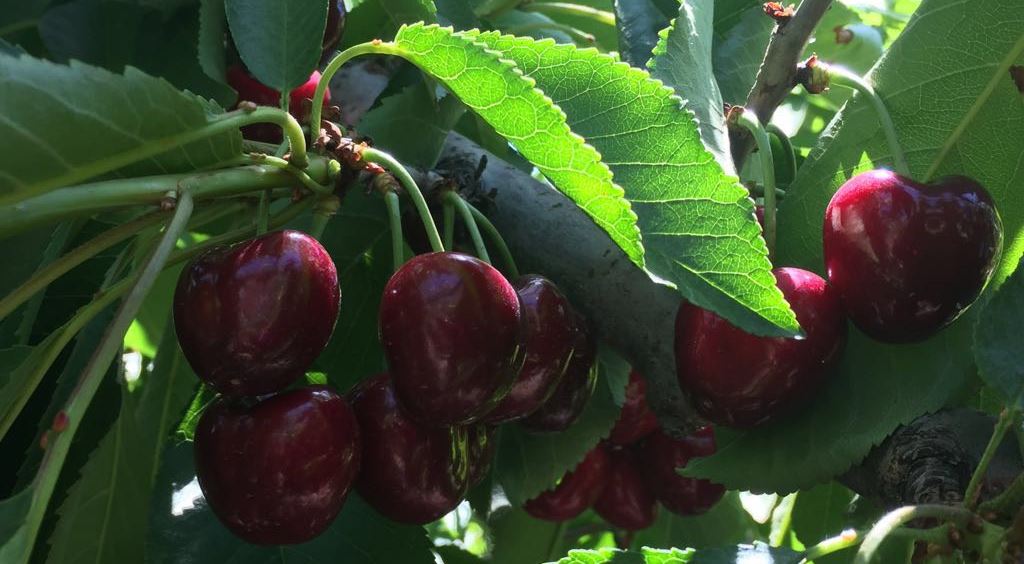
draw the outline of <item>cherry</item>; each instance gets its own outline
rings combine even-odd
[[[360,495],[381,514],[394,521],[412,524],[424,524],[434,521],[452,510],[460,503],[468,488],[468,446],[466,430],[461,427],[425,427],[410,419],[398,402],[390,376],[381,374],[361,383],[352,393],[352,403],[363,437],[363,465],[366,470],[360,474],[356,487]]]
[[[649,407],[646,400],[646,381],[635,370],[630,373],[625,393],[625,400],[618,419],[609,436],[609,441],[614,444],[623,446],[630,445],[638,441],[658,428],[658,422],[656,417]]]
[[[461,253],[443,252],[420,255],[407,262],[391,278],[385,288],[379,314],[380,338],[390,367],[396,393],[411,416],[422,423],[434,425],[468,424],[477,421],[503,399],[524,361],[522,342],[524,331],[519,300],[513,287],[497,270],[479,259]]]
[[[840,296],[843,306],[855,325],[871,337],[884,342],[912,342],[924,339],[950,324],[978,298],[996,266],[1002,243],[1002,224],[991,197],[978,182],[963,176],[946,177],[925,185],[886,170],[874,170],[852,177],[832,197],[825,214],[823,241],[825,264],[830,282]]]
[[[577,313],[573,353],[563,377],[549,399],[535,412],[521,420],[521,424],[532,431],[543,432],[560,432],[571,426],[581,415],[594,390],[597,376],[594,366],[596,347],[585,321]]]
[[[645,481],[634,452],[626,449],[617,448],[610,451],[610,465],[607,485],[594,506],[595,511],[606,521],[613,526],[632,531],[644,529],[653,524],[656,514],[657,502],[653,493]]]
[[[323,532],[338,514],[359,470],[360,462],[360,434],[352,409],[341,396],[325,386],[314,386],[272,396],[250,407],[238,404],[222,396],[204,411],[197,426],[194,439],[195,468],[199,484],[212,511],[229,530],[250,544],[293,544],[308,541]]]
[[[714,435],[711,427],[706,427],[681,440],[674,439],[659,430],[646,437],[640,445],[638,460],[646,482],[657,498],[668,510],[680,515],[696,515],[706,512],[720,500],[725,491],[724,487],[706,480],[683,477],[677,473],[677,469],[684,467],[691,459],[711,455],[716,449]]]
[[[344,29],[346,17],[346,12],[345,5],[343,0],[329,0],[325,31],[322,43],[322,55],[326,56],[332,53],[339,43]]]
[[[479,484],[488,473],[494,458],[496,443],[496,428],[485,424],[477,424],[467,427],[468,449],[468,482],[470,488]]]
[[[177,336],[185,357],[201,379],[223,394],[254,396],[280,391],[303,375],[328,342],[337,319],[340,294],[335,266],[328,253],[314,238],[298,231],[277,231],[228,247],[214,249],[199,257],[182,272],[174,296],[173,312]]]
[[[572,355],[576,329],[574,313],[567,299],[550,280],[536,275],[529,275],[516,280],[513,284],[521,302],[526,328],[525,350],[526,354],[525,363],[507,396],[484,419],[489,423],[495,424],[519,419],[533,413],[551,396],[563,375]]]
[[[227,83],[238,92],[239,102],[246,101],[263,106],[280,107],[280,92],[263,84],[249,74],[243,66],[235,65],[228,68],[226,73]],[[309,104],[306,100],[311,100],[322,76],[319,71],[314,71],[306,82],[289,93],[289,113],[301,122],[308,121]],[[271,143],[280,143],[284,136],[279,126],[272,124],[254,124],[242,128],[244,136],[249,139]],[[328,107],[330,100],[330,89],[324,95],[323,106]]]
[[[601,443],[587,454],[574,470],[567,473],[555,487],[544,492],[524,504],[525,511],[535,518],[557,522],[566,521],[579,515],[593,505],[602,492],[609,478],[609,457],[605,447]]]
[[[676,320],[676,351],[677,375],[681,387],[690,394],[698,411],[713,423],[737,427],[750,427],[764,423],[807,403],[822,385],[837,360],[845,342],[846,327],[838,297],[822,278],[813,273],[795,268],[777,268],[773,271],[779,288],[792,307],[806,335],[805,339],[767,338],[748,334],[711,312],[686,303],[679,308]]]

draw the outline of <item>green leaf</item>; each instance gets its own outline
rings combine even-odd
[[[685,551],[677,549],[663,550],[645,548],[640,552],[627,551],[613,548],[604,548],[592,550],[570,550],[568,556],[558,560],[556,564],[682,564],[690,562],[694,551]]]
[[[435,551],[440,555],[443,564],[482,564],[486,563],[483,559],[454,545],[443,545],[435,548]]]
[[[569,129],[563,112],[534,86],[534,81],[524,77],[515,66],[474,41],[471,36],[453,35],[452,30],[433,26],[415,25],[401,28],[395,41],[409,60],[442,83],[507,139],[557,187],[585,211],[637,265],[643,266],[644,258],[635,216],[619,187],[613,183],[611,173],[597,152]]]
[[[694,0],[681,3],[678,17],[670,26],[659,34],[660,39],[648,64],[652,76],[674,89],[677,95],[686,100],[687,108],[694,112],[704,145],[715,157],[724,172],[729,175],[735,175],[725,120],[722,97],[712,69],[713,14],[715,8],[713,0]]]
[[[659,38],[659,32],[669,26],[669,18],[660,12],[651,0],[615,0],[614,4],[621,54],[624,61],[637,68],[641,68],[648,63]]]
[[[697,516],[679,516],[659,506],[655,522],[650,527],[636,533],[635,545],[659,547],[690,547],[700,549],[744,542],[758,535],[758,525],[743,508],[736,492],[727,492],[724,497],[705,514]]]
[[[14,562],[27,561],[32,548],[29,544],[29,537],[25,524],[30,508],[34,492],[32,488],[27,488],[11,497],[0,501],[0,562]]]
[[[481,0],[435,0],[439,21],[446,26],[450,25],[459,30],[471,29],[480,27],[481,23],[473,10],[483,1]]]
[[[249,71],[261,82],[281,92],[290,91],[306,82],[319,62],[327,15],[327,0],[225,0],[225,9],[228,26],[238,52]]]
[[[241,135],[235,130],[159,152],[175,135],[201,128],[207,124],[206,107],[193,96],[180,92],[164,80],[146,75],[132,67],[119,75],[72,61],[69,67],[23,56],[17,58],[0,55],[0,83],[4,83],[4,94],[0,99],[0,113],[6,117],[0,124],[0,138],[7,140],[9,149],[0,153],[0,205],[8,205],[12,202],[117,170],[125,177],[189,171],[232,158],[241,152]],[[157,155],[138,162],[130,157],[133,152],[148,150]],[[40,111],[25,111],[33,107]]]
[[[757,0],[720,0],[715,3],[714,26],[713,65],[716,78],[724,101],[734,104],[744,104],[763,59],[765,51],[775,25],[773,20],[765,16],[761,7],[763,3]]]
[[[802,555],[787,548],[773,548],[761,542],[756,542],[752,545],[740,545],[733,547],[728,547],[697,551],[690,560],[690,564],[744,564],[748,562],[755,562],[759,564],[799,564],[803,559]]]
[[[1024,154],[1024,107],[1007,69],[1024,54],[1024,12],[1005,2],[986,5],[925,0],[915,18],[875,70],[871,78],[893,116],[914,176],[923,181],[945,174],[960,173],[976,178],[990,191],[1003,218],[1006,250],[991,291],[1015,268],[1024,248],[1024,202],[1018,188],[1024,184],[1024,167],[1017,166]],[[786,420],[750,432],[721,448],[715,455],[694,461],[685,471],[691,475],[709,477],[731,488],[784,493],[811,486],[843,473],[898,426],[955,401],[965,394],[973,376],[972,327],[978,308],[973,308],[952,326],[925,342],[898,346],[876,343],[853,329],[840,365],[822,392],[806,410]],[[830,197],[846,179],[872,166],[889,162],[888,146],[868,103],[856,95],[826,132],[801,169],[780,208],[778,262],[822,272],[821,220]],[[922,113],[922,101],[927,101],[927,119]]]
[[[549,557],[550,547],[563,541],[559,532],[559,524],[533,518],[522,509],[507,507],[496,512],[489,523],[493,547],[491,564],[521,564],[529,562],[545,562]]]
[[[429,170],[437,163],[449,133],[465,111],[465,107],[455,96],[447,95],[438,100],[431,91],[433,87],[424,82],[420,82],[403,89],[400,93],[382,100],[381,104],[366,114],[360,121],[358,128],[360,134],[367,135],[373,139],[375,146],[383,148],[404,162]]]
[[[637,214],[647,253],[647,266],[657,279],[671,281],[689,301],[716,312],[748,332],[789,337],[799,329],[795,317],[775,285],[766,247],[753,214],[753,203],[736,178],[725,174],[702,144],[693,117],[669,88],[650,78],[648,74],[593,50],[489,33],[472,35],[517,64],[567,114],[569,126],[599,150]]]
[[[122,403],[119,417],[81,471],[81,477],[70,490],[67,498],[58,510],[59,520],[55,531],[49,542],[51,549],[47,563],[76,562],[85,555],[99,563],[113,557],[135,562],[143,562],[145,551],[144,541],[152,489],[166,442],[178,418],[187,405],[196,380],[177,344],[174,331],[167,331],[160,347],[154,370],[143,377],[140,389],[130,393],[122,386]]]
[[[224,0],[200,0],[199,17],[199,30],[197,52],[197,58],[202,69],[210,78],[224,82],[226,75],[226,57],[224,39],[227,28]]]
[[[981,378],[993,389],[999,392],[1006,404],[1020,410],[1024,409],[1024,352],[1020,345],[1020,335],[1021,321],[1024,317],[1024,268],[1019,266],[980,311],[974,335],[974,355]]]
[[[297,562],[342,562],[346,564],[379,564],[383,563],[434,564],[431,546],[422,527],[399,525],[380,516],[354,493],[350,493],[339,516],[325,532],[315,539],[304,544],[273,547],[251,545],[237,538],[221,525],[206,504],[194,475],[191,444],[186,443],[172,448],[166,452],[153,497],[146,547],[146,562],[152,564],[197,564],[206,563],[233,564],[291,564]]]
[[[573,469],[600,440],[608,436],[618,417],[620,409],[613,399],[613,395],[622,394],[628,379],[629,366],[624,363],[613,367],[606,361],[599,364],[599,376],[595,391],[580,417],[568,430],[558,433],[532,433],[517,425],[509,425],[502,428],[497,450],[494,467],[495,480],[501,485],[508,499],[514,506],[518,506],[555,485],[564,474]]]
[[[433,0],[378,0],[393,22],[397,24],[410,24],[419,22],[432,23],[437,23],[437,10]]]
[[[809,490],[799,492],[793,509],[791,526],[793,531],[806,546],[810,546],[826,538],[837,535],[845,529],[861,525],[852,523],[851,507],[854,497],[854,493],[837,482],[819,485]]]

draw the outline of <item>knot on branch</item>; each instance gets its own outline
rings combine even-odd
[[[972,469],[969,458],[953,435],[943,426],[932,428],[916,424],[921,420],[900,428],[886,441],[887,448],[879,463],[881,481],[879,487],[881,496],[886,505],[917,504],[955,504],[962,501],[964,491],[970,478]]]

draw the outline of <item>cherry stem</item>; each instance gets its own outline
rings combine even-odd
[[[138,275],[134,277],[131,288],[86,366],[64,409],[68,420],[67,427],[59,433],[53,433],[39,470],[32,484],[33,490],[32,502],[26,520],[26,539],[24,545],[30,549],[35,543],[35,539],[78,426],[116,355],[123,348],[123,338],[149,291],[164,268],[179,237],[184,231],[193,210],[193,198],[188,188],[178,191],[175,212],[162,237]]]
[[[536,3],[530,2],[524,4],[519,7],[520,10],[528,12],[535,12],[550,16],[561,15],[566,15],[579,17],[588,19],[600,24],[613,27],[616,26],[615,15],[611,12],[594,8],[587,6],[568,3],[556,2],[550,2]]]
[[[326,227],[330,220],[337,212],[340,208],[341,204],[340,200],[337,196],[331,195],[332,196],[323,197],[318,200],[313,211],[313,221],[309,233],[313,237],[319,240],[323,237]]]
[[[894,122],[885,104],[872,85],[855,73],[840,66],[828,65],[829,83],[849,88],[858,92],[867,98],[873,106],[889,145],[892,156],[894,170],[898,173],[909,178],[911,173],[906,157],[899,142]]]
[[[481,212],[469,202],[465,202],[477,223],[496,246],[499,254],[505,264],[508,273],[512,279],[519,278],[520,272],[509,248],[498,230],[490,220]]]
[[[1008,408],[1004,408],[1001,412],[989,441],[972,475],[964,494],[964,503],[967,509],[974,510],[978,505],[981,486],[988,468],[998,449],[1009,429],[1018,419],[1016,412]]]
[[[257,154],[253,155],[246,155],[240,162],[247,164],[262,164],[276,168],[287,172],[291,174],[302,183],[303,187],[307,188],[312,193],[325,195],[330,194],[334,191],[331,186],[319,183],[315,180],[304,170],[300,169],[288,161],[278,156]]]
[[[271,189],[264,189],[260,197],[256,217],[256,234],[260,235],[265,234],[268,228],[269,211],[271,196]]]
[[[596,43],[596,37],[592,34],[583,31],[577,28],[561,23],[550,21],[539,21],[506,28],[505,32],[512,35],[526,35],[532,32],[539,31],[553,31],[565,33],[571,37],[577,44],[589,46]]]
[[[432,250],[436,252],[443,252],[445,249],[426,201],[408,170],[398,161],[388,153],[368,147],[362,150],[362,157],[364,161],[380,165],[393,174],[413,201],[425,229]]]
[[[763,177],[764,191],[764,234],[768,249],[770,259],[774,254],[776,239],[776,218],[777,198],[773,159],[770,140],[766,131],[757,117],[753,112],[743,111],[735,111],[736,122],[750,132],[754,138],[758,148],[758,155]]]
[[[443,243],[446,248],[453,248],[454,238],[455,212],[454,205],[446,199],[443,202],[443,224],[444,234]]]
[[[863,539],[861,546],[854,559],[854,564],[868,564],[871,560],[884,540],[904,525],[915,519],[924,518],[932,518],[953,522],[959,526],[964,526],[977,516],[970,511],[961,507],[941,505],[919,505],[902,507],[888,513],[877,522]]]
[[[400,200],[398,194],[393,190],[389,190],[384,194],[385,202],[387,207],[390,226],[394,271],[397,271],[404,263],[405,256],[401,217]]]
[[[480,259],[490,264],[491,260],[487,250],[477,223],[467,202],[454,190],[447,190],[444,194],[445,200],[451,203],[459,213],[463,222],[466,226],[469,232],[477,254]]]
[[[778,138],[784,154],[780,156],[784,159],[789,171],[796,171],[797,167],[795,150],[789,137],[776,124],[770,123],[765,127],[768,133]],[[782,190],[776,187],[776,192],[782,195],[786,193]],[[780,157],[773,154],[773,158]]]

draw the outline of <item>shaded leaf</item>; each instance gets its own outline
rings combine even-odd
[[[752,545],[741,545],[730,547],[703,550],[697,551],[689,562],[693,564],[745,564],[749,563],[766,564],[797,564],[803,560],[802,555],[787,548],[773,548],[761,542],[756,542]]]
[[[621,54],[624,61],[637,68],[643,68],[651,58],[654,49],[658,42],[659,32],[669,26],[669,18],[660,12],[651,0],[615,0],[614,4]]]
[[[980,376],[991,388],[999,392],[1006,405],[1024,411],[1024,350],[1020,345],[1020,335],[1021,321],[1024,317],[1024,268],[1019,267],[1006,281],[979,313],[974,336],[974,355]]]
[[[435,0],[438,18],[443,25],[450,25],[459,30],[471,29],[480,27],[481,23],[473,10],[482,3],[482,0]]]
[[[33,496],[33,488],[27,488],[9,498],[0,501],[0,562],[17,562],[27,559],[31,553],[32,547],[28,544],[29,538],[25,524]]]
[[[758,535],[758,525],[743,508],[736,492],[727,492],[723,498],[705,514],[696,516],[679,516],[659,506],[656,519],[652,526],[636,533],[635,545],[663,548],[674,547],[688,547],[700,549],[718,546],[748,542]]]
[[[410,24],[419,22],[432,23],[437,23],[437,9],[433,0],[378,0],[385,11],[395,24]]]
[[[775,24],[773,20],[765,16],[761,8],[762,2],[755,0],[720,0],[715,3],[714,26],[713,65],[716,78],[725,102],[743,105],[753,84],[762,61]]]
[[[522,564],[528,562],[543,562],[549,559],[549,550],[551,546],[562,541],[558,534],[559,524],[533,518],[522,509],[507,507],[496,512],[489,523],[492,536],[493,552],[491,560],[492,564]]]
[[[200,0],[199,17],[199,27],[197,51],[197,58],[202,69],[212,79],[223,82],[226,76],[225,36],[227,29],[227,24],[224,4],[223,0]]]
[[[465,107],[455,96],[447,95],[438,100],[429,90],[430,86],[423,81],[403,89],[400,93],[385,99],[361,119],[358,128],[360,134],[371,136],[375,145],[386,150],[404,162],[429,170],[433,168],[441,154],[446,138],[458,120],[465,112]]]
[[[226,19],[235,45],[248,70],[261,82],[279,91],[289,91],[304,83],[319,62],[326,21],[328,0],[225,0]]]

